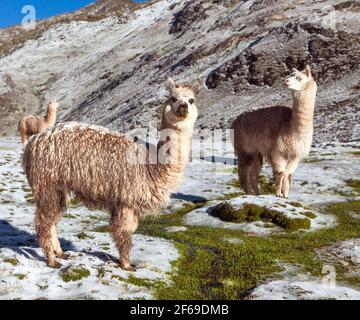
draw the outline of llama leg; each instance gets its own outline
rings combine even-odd
[[[282,158],[273,158],[272,160],[272,164],[274,173],[275,187],[276,196],[279,197],[284,197],[283,193],[282,192],[282,188],[284,180],[285,170],[287,162]]]
[[[56,256],[59,257],[64,258],[65,256],[61,248],[57,235],[56,226],[59,221],[66,206],[64,205],[65,194],[64,192],[60,192],[49,186],[46,191],[42,190],[40,196],[34,194],[37,205],[35,220],[36,231],[39,239],[39,243],[48,259],[48,265],[51,267],[58,268],[61,266],[56,260]]]
[[[51,228],[51,238],[54,251],[56,257],[66,260],[69,258],[69,255],[64,253],[61,247],[57,234],[57,229],[55,223]]]
[[[262,167],[263,163],[263,159],[261,155],[260,154],[255,156],[254,156],[251,168],[250,177],[252,191],[253,191],[255,195],[259,195],[260,194],[259,183],[259,177]]]
[[[120,208],[112,214],[111,225],[113,238],[115,242],[119,252],[119,263],[122,269],[130,271],[134,271],[135,269],[130,263],[130,252],[132,244],[131,236],[136,230],[138,226],[138,218],[133,210],[129,208],[125,207],[124,208]]]
[[[36,231],[39,243],[45,254],[47,258],[47,262],[49,267],[58,268],[61,266],[56,260],[55,255],[55,251],[53,239],[52,234],[52,229],[54,222],[51,215],[47,215],[46,211],[41,207],[38,204],[36,210],[35,223]]]
[[[292,175],[295,171],[298,165],[299,161],[299,159],[294,159],[290,161],[289,161],[286,167],[284,175],[284,179],[282,187],[282,192],[284,197],[287,198],[288,198],[290,190],[290,187]]]
[[[238,160],[238,172],[240,183],[242,188],[246,194],[251,194],[252,190],[251,183],[251,174],[252,158],[246,154],[244,153],[239,153]]]

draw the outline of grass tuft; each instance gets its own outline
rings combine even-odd
[[[349,179],[345,181],[347,186],[352,188],[356,193],[360,194],[360,180],[350,179]]]
[[[61,276],[64,282],[67,282],[78,281],[84,278],[86,278],[90,276],[90,271],[83,267],[69,267],[71,268],[66,268],[61,274]]]
[[[19,265],[20,262],[15,258],[8,258],[4,259],[4,262],[12,265],[15,266]]]

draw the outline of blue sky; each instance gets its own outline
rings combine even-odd
[[[0,28],[15,25],[20,24],[23,18],[27,14],[22,14],[22,10],[23,6],[27,5],[31,5],[35,8],[36,12],[36,19],[41,19],[53,16],[62,13],[66,12],[70,12],[83,7],[91,3],[95,2],[95,0],[0,0]],[[140,0],[135,2],[144,2]]]

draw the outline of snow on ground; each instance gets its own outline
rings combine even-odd
[[[280,275],[282,279],[268,281],[260,285],[251,292],[246,298],[246,300],[328,300],[360,300],[360,291],[341,285],[336,282],[336,270],[330,265],[324,265],[323,270],[324,277],[320,278],[314,277],[307,274],[299,273],[299,267],[297,266],[286,264],[281,264],[284,270]]]
[[[356,275],[360,275],[360,238],[358,238],[338,243],[330,247],[319,250],[319,254],[327,258],[331,262],[335,260],[343,265],[348,272],[349,277]]]
[[[119,269],[115,261],[117,253],[109,233],[103,232],[108,223],[108,214],[96,211],[90,211],[83,207],[73,204],[59,224],[59,235],[63,246],[70,254],[70,260],[60,262],[64,265],[59,271],[47,267],[43,255],[36,242],[33,220],[35,208],[31,201],[31,193],[21,168],[20,159],[22,147],[17,139],[6,139],[0,138],[0,299],[56,299],[106,299],[151,298],[153,294],[144,281],[168,281],[168,272],[175,272],[171,267],[171,262],[177,259],[179,254],[173,243],[163,239],[150,237],[139,234],[134,235],[132,258],[138,270],[133,274]],[[290,214],[301,215],[306,209],[292,205],[292,201],[299,201],[318,216],[312,220],[312,230],[322,227],[330,227],[335,221],[334,217],[321,215],[315,208],[323,202],[345,200],[352,194],[352,190],[346,186],[345,179],[360,177],[360,157],[353,154],[357,149],[352,145],[333,144],[320,146],[314,148],[309,161],[300,164],[294,176],[294,185],[288,201],[269,196],[254,197],[248,196],[234,198],[230,201],[239,206],[246,202],[272,207]],[[230,182],[238,177],[234,172],[234,155],[230,145],[210,144],[201,148],[194,142],[193,159],[189,165],[182,183],[172,197],[170,205],[163,212],[172,212],[187,204],[197,202],[209,202],[206,206],[188,213],[184,219],[184,225],[201,225],[239,229],[246,232],[264,235],[278,231],[283,232],[282,228],[275,226],[269,229],[269,224],[261,221],[242,224],[225,223],[205,212],[210,206],[219,202],[224,196],[241,191]],[[281,280],[272,281],[257,288],[251,297],[260,298],[286,298],[291,299],[336,298],[340,299],[358,297],[354,290],[339,286],[330,290],[319,284],[319,279],[290,279],[286,276]],[[337,259],[341,256],[355,264],[359,262],[359,244],[357,238],[340,244],[332,249],[333,255]],[[65,282],[61,275],[69,269],[84,268],[90,273],[80,280]],[[167,232],[186,232],[187,226],[169,227]],[[239,239],[225,238],[223,240],[233,243]],[[270,174],[269,167],[265,167],[265,173]]]
[[[274,281],[271,281],[256,288],[247,299],[252,300],[314,300],[325,299],[348,300],[360,300],[360,291],[341,286],[332,286],[328,284],[323,284],[322,282],[315,280],[302,281],[302,280],[278,280]]]

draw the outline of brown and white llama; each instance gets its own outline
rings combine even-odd
[[[22,144],[26,145],[30,136],[37,134],[55,125],[57,114],[58,103],[54,102],[50,102],[48,105],[47,112],[46,116],[25,116],[20,120],[18,125],[18,129],[20,133]]]
[[[276,196],[288,198],[292,175],[295,171],[300,160],[308,156],[312,142],[313,134],[313,117],[315,105],[317,86],[312,76],[310,67],[308,65],[303,72],[293,69],[293,73],[285,82],[287,87],[292,91],[293,99],[293,107],[275,106],[242,113],[234,122],[231,127],[234,131],[233,141],[235,152],[238,157],[238,172],[241,185],[246,194],[260,194],[258,180],[264,157],[272,166],[274,174]]]
[[[124,270],[134,270],[130,263],[131,235],[136,231],[140,218],[148,214],[156,214],[160,206],[169,200],[169,196],[179,183],[189,158],[193,129],[198,113],[195,103],[194,90],[188,85],[176,85],[170,78],[166,83],[169,96],[162,115],[162,128],[158,144],[155,148],[155,160],[150,147],[135,142],[128,136],[99,127],[76,123],[64,123],[31,138],[25,149],[23,157],[23,166],[33,193],[36,204],[35,224],[39,242],[47,257],[49,267],[60,267],[56,258],[66,258],[59,244],[56,226],[66,209],[70,192],[87,207],[108,210],[111,214],[111,231],[120,255],[119,264]]]

